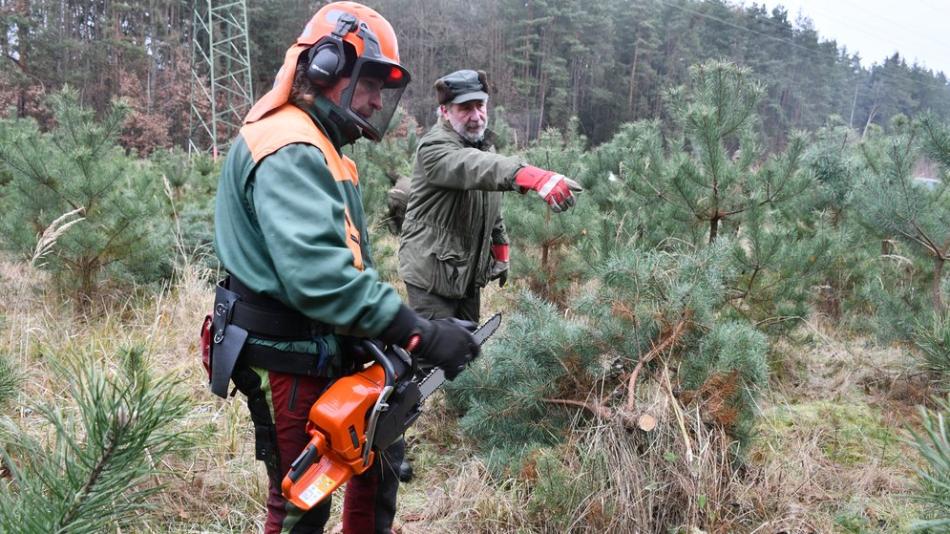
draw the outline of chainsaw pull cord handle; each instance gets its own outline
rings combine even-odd
[[[366,441],[363,447],[363,465],[368,467],[370,454],[374,440],[376,427],[380,414],[388,408],[387,401],[394,389],[395,379],[395,370],[392,363],[376,344],[368,340],[364,340],[363,345],[373,357],[375,361],[381,365],[384,371],[385,380],[383,389],[378,397],[370,416],[367,424],[366,437]]]

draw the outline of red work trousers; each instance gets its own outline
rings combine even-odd
[[[245,394],[255,430],[256,457],[267,465],[269,485],[265,534],[295,533],[322,534],[330,514],[331,498],[307,511],[297,508],[284,498],[281,491],[281,482],[293,462],[310,440],[305,428],[310,408],[330,383],[332,379],[287,374],[244,366],[235,370],[232,378],[240,391]],[[379,455],[371,468],[361,475],[354,477],[346,484],[342,520],[344,534],[390,534],[395,513],[398,484],[398,468],[404,456],[405,444],[400,439]]]

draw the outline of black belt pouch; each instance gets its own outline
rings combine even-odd
[[[236,363],[248,336],[247,330],[230,323],[234,303],[241,298],[238,294],[226,289],[226,280],[218,283],[215,292],[214,314],[212,321],[211,380],[210,388],[213,393],[223,398],[227,397],[229,382]]]

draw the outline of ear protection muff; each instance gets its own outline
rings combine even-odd
[[[346,68],[346,57],[343,39],[348,33],[357,29],[358,21],[352,14],[342,13],[337,21],[337,25],[332,34],[321,39],[310,49],[308,59],[307,77],[313,84],[322,87],[332,85]]]

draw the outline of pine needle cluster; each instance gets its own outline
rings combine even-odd
[[[918,487],[914,498],[928,508],[930,518],[916,522],[913,530],[921,532],[943,532],[950,531],[950,398],[938,401],[937,409],[931,411],[920,407],[920,415],[923,425],[922,431],[911,433],[911,441],[925,462],[923,466],[917,469]]]
[[[9,474],[0,484],[0,531],[23,533],[73,532],[88,533],[127,528],[141,520],[141,513],[149,508],[149,498],[162,488],[155,477],[162,471],[161,458],[182,449],[188,438],[173,425],[187,412],[188,404],[182,394],[174,391],[174,382],[168,378],[154,378],[148,370],[141,350],[131,350],[126,354],[124,367],[115,373],[85,358],[66,363],[62,374],[71,377],[66,402],[52,400],[35,407],[47,430],[37,435],[18,427],[8,418],[4,420],[0,438],[3,463]]]

